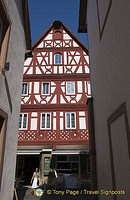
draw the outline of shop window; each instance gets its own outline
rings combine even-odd
[[[5,65],[6,61],[8,47],[10,32],[10,20],[6,11],[5,6],[3,2],[4,1],[0,1],[0,72],[3,72],[4,73],[3,69]]]
[[[0,109],[0,188],[1,186],[1,181],[2,177],[3,165],[4,156],[5,146],[6,130],[7,119],[7,115],[4,111]]]
[[[73,94],[71,95],[75,94],[75,82],[66,82],[66,94],[70,95]]]
[[[51,127],[51,113],[42,113],[41,116],[41,129],[50,129]]]
[[[19,129],[27,129],[27,120],[28,114],[26,113],[22,113],[20,114],[19,125]]]
[[[62,54],[58,53],[57,52],[54,56],[54,64],[57,65],[63,64],[62,63]]]
[[[75,121],[76,116],[74,115],[77,115],[73,112],[69,113],[66,113],[66,128],[69,129],[75,129],[76,127],[76,119]]]
[[[42,84],[42,94],[45,95],[49,95],[50,93],[50,84],[47,82],[43,83]]]
[[[28,93],[28,83],[22,83],[22,95],[27,95]]]

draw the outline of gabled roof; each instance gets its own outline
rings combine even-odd
[[[41,36],[33,45],[32,48],[32,52],[36,47],[36,45],[37,47],[40,43],[47,35],[51,30],[53,27],[60,26],[58,27],[62,26],[63,28],[74,41],[88,54],[88,50],[86,46],[76,37],[78,36],[76,36],[67,28],[65,24],[59,21],[55,21],[54,23],[50,25],[50,26]]]

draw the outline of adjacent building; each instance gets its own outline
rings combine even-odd
[[[25,53],[27,57],[30,53],[31,45],[30,28],[28,10],[28,1],[23,0],[19,1],[11,0],[1,0],[0,3],[0,200],[11,200],[13,195],[14,182],[15,176],[15,169],[17,146],[18,130],[19,116],[20,108],[21,86],[22,82]]]
[[[116,191],[124,190],[126,195],[119,195],[111,197],[103,195],[99,195],[101,200],[111,199],[122,200],[130,199],[130,132],[129,126],[130,122],[130,70],[129,63],[130,41],[130,25],[129,21],[130,17],[130,3],[128,0],[122,1],[123,0],[113,1],[114,0],[103,1],[99,0],[93,1],[80,0],[79,32],[84,32],[88,30],[89,50],[91,72],[92,90],[93,101],[92,99],[88,101],[89,112],[91,121],[90,122],[90,129],[91,147],[90,151],[92,164],[91,167],[93,171],[92,175],[93,182],[92,181],[93,188],[96,188],[96,176],[96,172],[93,168],[97,168],[97,188],[107,190],[118,190]],[[96,151],[96,163],[95,160],[95,149]],[[92,112],[94,109],[94,118]],[[87,20],[87,26],[85,25]],[[95,138],[95,144],[93,143]]]
[[[31,176],[36,167],[39,167],[42,181],[47,180],[50,169],[50,163],[52,168],[56,168],[57,173],[62,173],[66,175],[75,175],[80,178],[89,179],[89,143],[88,120],[88,111],[86,103],[89,96],[91,97],[90,79],[89,60],[87,47],[60,21],[57,21],[52,24],[33,46],[33,58],[27,58],[24,63],[24,72],[22,88],[21,106],[21,110],[19,126],[17,160],[17,177],[23,170],[25,177],[25,184],[30,183]],[[67,187],[72,187],[73,182]]]

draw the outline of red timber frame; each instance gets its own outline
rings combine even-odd
[[[63,23],[59,22],[54,22],[44,34],[40,38],[33,46],[33,57],[27,64],[25,59],[24,74],[23,81],[28,83],[28,95],[22,95],[21,102],[21,113],[28,113],[28,125],[27,130],[19,130],[18,143],[19,146],[40,145],[86,145],[89,143],[88,122],[88,112],[86,103],[87,97],[91,95],[88,93],[88,81],[90,81],[89,66],[87,59],[88,59],[88,50],[78,39]],[[76,116],[76,129],[66,129],[65,124],[65,112],[75,112]],[[45,130],[40,129],[41,113],[45,112],[46,114],[47,112],[51,113],[51,129]],[[75,81],[75,94],[70,95],[66,94],[66,81]],[[42,82],[50,82],[50,95],[42,95]],[[58,52],[62,54],[62,65],[54,64],[54,54]],[[31,130],[31,119],[37,119],[37,126],[36,130]],[[80,128],[79,118],[83,119],[84,117],[86,123],[85,128]],[[60,123],[60,118],[63,123],[63,127],[61,130]],[[38,85],[37,91],[34,91],[36,82]],[[32,116],[32,113],[37,113],[37,116]],[[56,122],[56,128],[54,131],[54,122]],[[54,36],[56,31],[58,32],[58,36]],[[56,37],[61,37],[58,41]],[[81,84],[82,92],[81,90],[79,84]],[[56,102],[53,102],[55,96]],[[61,103],[61,97],[64,100]],[[49,35],[48,40],[45,39]],[[53,119],[57,119],[54,121]]]

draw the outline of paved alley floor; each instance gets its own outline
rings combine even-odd
[[[33,195],[33,190],[31,188],[25,187],[23,188],[22,188],[18,190],[17,191],[18,196],[18,200],[91,200],[91,196],[89,196],[85,194],[85,190],[77,191],[79,190],[68,190],[66,189],[65,191],[55,190],[50,190],[44,191],[43,195],[42,197],[38,197]]]

